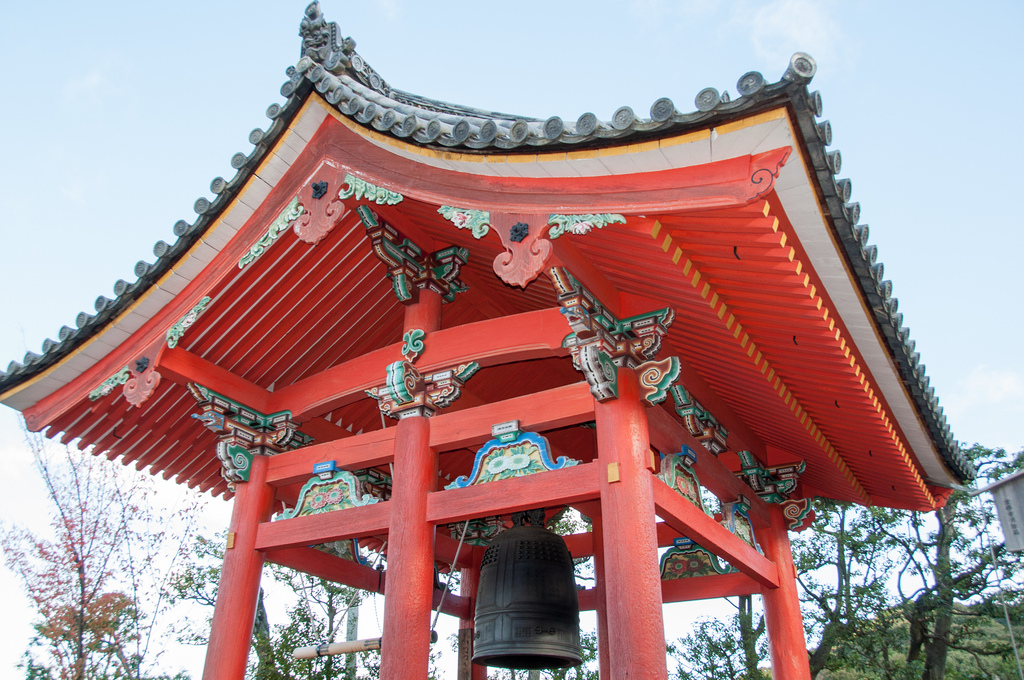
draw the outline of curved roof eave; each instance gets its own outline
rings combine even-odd
[[[28,352],[21,362],[12,361],[5,372],[0,369],[0,394],[8,393],[61,361],[129,309],[193,247],[237,197],[314,90],[343,115],[366,128],[426,148],[470,154],[555,152],[615,146],[701,130],[784,105],[796,121],[801,149],[813,171],[821,206],[901,381],[942,460],[958,480],[967,481],[977,475],[974,466],[959,449],[902,318],[874,246],[868,245],[868,228],[859,222],[860,204],[850,201],[851,181],[836,178],[841,168],[841,154],[829,148],[832,136],[830,122],[821,119],[821,95],[806,88],[817,69],[813,59],[804,53],[795,53],[780,81],[769,84],[759,72],[747,72],[736,83],[740,96],[734,100],[712,88],[704,88],[695,99],[696,112],[681,113],[669,99],[659,99],[652,107],[649,118],[638,117],[628,106],[617,109],[611,121],[602,122],[588,112],[574,122],[516,116],[446,103],[392,89],[355,51],[351,38],[340,40],[336,24],[324,21],[317,2],[310,3],[300,29],[303,39],[302,58],[286,71],[289,78],[281,88],[284,104],[272,104],[266,111],[272,122],[267,130],[255,129],[248,136],[254,147],[248,154],[236,153],[230,161],[237,174],[229,180],[217,177],[210,184],[213,200],[201,197],[194,203],[198,218],[191,224],[181,219],[174,225],[175,243],[156,242],[154,263],[137,262],[135,282],[120,280],[114,284],[115,298],[97,297],[94,314],[82,311],[75,320],[75,327],[63,325],[56,340],[44,340],[41,354]]]

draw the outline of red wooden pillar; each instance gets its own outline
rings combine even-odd
[[[249,481],[237,483],[229,530],[229,546],[225,551],[203,674],[204,680],[243,680],[250,648],[264,558],[264,554],[254,549],[258,524],[269,519],[274,496],[273,488],[266,484],[268,457],[257,455],[252,460]]]
[[[609,659],[607,609],[604,570],[604,549],[603,524],[600,513],[596,513],[591,519],[592,523],[596,599],[595,610],[597,621],[599,676],[602,680],[610,680]]]
[[[787,529],[787,523],[780,505],[771,505],[769,509],[771,516],[771,526],[757,531],[757,539],[766,557],[777,565],[780,585],[777,589],[762,588],[762,593],[766,624],[771,646],[772,676],[774,680],[810,680],[811,676],[796,580],[796,576]]]
[[[664,632],[655,512],[653,495],[648,426],[644,403],[640,398],[636,375],[632,369],[618,368],[618,398],[596,404],[595,412],[598,444],[598,459],[601,465],[601,513],[604,561],[603,566],[607,617],[608,647],[607,677],[617,680],[655,680],[667,678],[666,644]]]
[[[483,552],[483,547],[472,547],[472,566],[461,569],[460,594],[470,600],[470,608],[468,618],[460,619],[460,652],[458,680],[487,680],[487,667],[471,663],[473,647],[474,633],[476,596],[479,583],[480,568]],[[461,656],[464,652],[469,658],[465,659]]]
[[[419,415],[412,415],[399,420],[396,429],[391,504],[391,521],[388,537],[388,562],[383,623],[380,676],[382,680],[419,680],[427,677],[429,664],[430,630],[434,576],[434,526],[426,521],[427,494],[435,490],[438,472],[438,456],[429,446],[429,418]],[[418,302],[406,307],[405,329],[438,330],[440,323],[440,296],[428,291],[421,291]]]

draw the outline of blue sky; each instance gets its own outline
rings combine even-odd
[[[637,0],[614,2],[421,3],[409,0],[323,1],[324,14],[358,42],[357,50],[394,87],[434,98],[542,118],[558,114],[571,121],[588,110],[605,120],[622,104],[645,116],[654,100],[668,96],[680,110],[692,110],[694,95],[707,85],[734,93],[738,77],[753,69],[776,81],[794,51],[808,51],[819,63],[812,89],[820,89],[843,166],[895,293],[958,440],[1017,449],[1024,445],[1024,360],[1021,353],[1024,232],[1016,205],[1024,140],[1019,127],[1022,7],[1018,3],[773,1]],[[0,10],[0,62],[5,82],[0,103],[0,369],[55,334],[122,278],[130,280],[136,260],[153,261],[153,242],[171,239],[174,221],[195,218],[191,207],[216,175],[231,176],[231,154],[249,149],[248,131],[268,125],[263,113],[279,96],[285,68],[298,58],[303,2],[179,2],[169,3],[49,3],[45,6],[7,3]],[[0,452],[12,491],[0,503],[0,517],[38,522],[46,516],[39,487],[33,484],[12,411],[0,406]],[[0,624],[0,669],[13,665],[29,633],[27,613]],[[210,523],[220,527],[225,504],[216,501]],[[13,579],[2,573],[0,593],[12,593]]]

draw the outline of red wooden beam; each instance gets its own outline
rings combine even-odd
[[[182,385],[194,382],[258,411],[265,414],[272,413],[269,402],[273,393],[231,372],[180,347],[162,351],[157,367],[162,377]]]
[[[373,467],[391,462],[394,455],[394,446],[395,428],[386,428],[319,444],[313,444],[299,449],[283,452],[271,457],[268,473],[268,482],[276,487],[304,481],[312,476],[313,465],[320,462],[334,460],[340,469],[355,470]]]
[[[428,372],[472,361],[488,366],[550,356],[561,356],[567,354],[561,343],[570,330],[557,307],[473,323],[429,333],[425,341],[426,349],[417,362],[417,370]],[[400,342],[345,362],[274,392],[270,400],[270,412],[288,410],[299,421],[333,410],[364,396],[365,390],[383,383],[385,366],[401,358]]]
[[[739,573],[661,580],[662,601],[666,603],[679,602],[757,594],[761,592],[759,584],[745,574]],[[597,592],[595,588],[578,591],[580,611],[592,611],[597,607]]]
[[[427,521],[436,524],[442,524],[480,517],[502,514],[535,508],[550,507],[598,497],[600,493],[597,462],[572,467],[462,488],[435,492],[430,494],[427,501]]]
[[[368,566],[335,556],[313,548],[300,547],[269,551],[265,555],[267,561],[323,579],[351,587],[372,592],[383,592],[383,573]]]
[[[656,511],[665,522],[713,553],[727,560],[732,566],[751,577],[760,585],[770,588],[779,588],[778,570],[775,565],[742,540],[727,530],[681,495],[664,484],[660,479],[655,479],[653,486]]]
[[[257,532],[256,549],[265,551],[313,545],[344,539],[383,534],[387,534],[390,521],[391,508],[389,502],[380,502],[375,504],[279,521],[261,523]]]
[[[594,416],[594,401],[586,383],[581,382],[524,396],[470,408],[451,413],[443,413],[431,419],[430,438],[431,447],[439,451],[451,450],[479,445],[492,438],[491,427],[495,424],[515,419],[520,421],[521,428],[525,431],[541,432],[593,420]]]
[[[770,522],[767,504],[757,495],[716,457],[705,449],[689,432],[686,428],[664,409],[656,407],[648,410],[648,420],[651,444],[666,454],[678,452],[682,445],[687,445],[693,450],[697,457],[695,469],[701,484],[721,499],[728,501],[736,500],[741,493],[750,501],[750,516],[755,527],[767,526]]]
[[[594,555],[594,534],[590,532],[567,535],[562,537],[574,558],[590,557]],[[673,545],[674,539],[681,537],[681,533],[663,522],[658,522],[656,526],[659,547],[665,547]]]
[[[760,594],[761,590],[758,583],[744,573],[729,573],[726,574],[663,580],[662,585],[662,592],[663,602],[678,602],[729,597],[754,594]]]

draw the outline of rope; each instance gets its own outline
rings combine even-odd
[[[434,629],[439,618],[445,597],[449,591],[448,582],[451,578],[454,567],[457,562],[468,528],[469,520],[464,523],[455,555],[449,569],[449,579],[445,581],[445,586],[431,625],[431,630]]]

